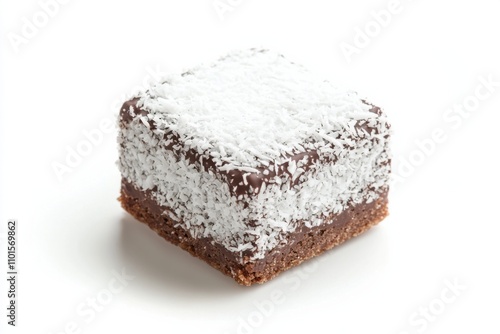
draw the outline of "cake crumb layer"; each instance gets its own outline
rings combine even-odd
[[[247,286],[264,283],[275,277],[282,272],[300,264],[304,261],[319,255],[336,246],[366,231],[381,221],[388,215],[387,200],[387,193],[380,194],[377,200],[353,205],[339,214],[332,214],[325,218],[323,224],[309,228],[304,225],[299,229],[287,235],[287,246],[270,251],[264,258],[252,261],[249,257],[243,257],[243,264],[237,253],[231,252],[219,244],[215,243],[209,238],[193,238],[188,231],[184,230],[179,222],[164,214],[169,208],[158,204],[147,191],[140,190],[124,179],[122,183],[120,201],[123,208],[139,221],[147,225],[163,238],[187,251],[192,255],[201,259],[224,274],[234,279],[237,283]]]

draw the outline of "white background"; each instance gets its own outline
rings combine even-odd
[[[18,218],[19,272],[17,328],[6,327],[5,237],[1,246],[1,333],[272,333],[299,332],[352,333],[498,333],[500,329],[499,217],[497,212],[499,196],[498,128],[500,101],[499,2],[491,0],[459,1],[401,0],[399,12],[379,31],[371,13],[389,8],[389,1],[229,1],[231,8],[220,17],[211,0],[195,1],[68,1],[37,32],[13,48],[12,36],[22,36],[23,17],[44,24],[38,1],[1,1],[0,10],[0,110],[1,190],[0,219],[3,234],[8,218]],[[102,142],[92,145],[91,152],[59,180],[52,166],[56,162],[64,164],[68,152],[86,140],[84,131],[97,131],[102,120],[115,120],[120,104],[154,69],[163,72],[175,71],[214,59],[230,50],[255,46],[275,49],[340,85],[351,87],[386,111],[393,124],[394,170],[401,178],[390,194],[390,217],[368,233],[261,286],[242,287],[199,260],[169,244],[125,213],[117,201],[120,177],[116,167],[116,131],[103,133]],[[98,296],[106,301],[108,284],[122,267],[135,278],[94,316],[76,311],[80,307],[88,311],[87,299]],[[359,30],[368,27],[373,37],[348,61],[341,50],[341,42],[353,44]],[[480,77],[498,82],[487,97],[474,98],[475,90],[487,94]],[[466,101],[471,111],[463,117],[447,110]],[[446,140],[431,145],[427,140],[440,128]],[[446,291],[448,282],[461,285],[458,292]],[[425,156],[415,141],[428,143]],[[268,301],[281,292],[279,303]],[[430,307],[428,318],[421,315]]]

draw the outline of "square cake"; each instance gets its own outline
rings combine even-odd
[[[284,271],[326,251],[367,230],[387,216],[387,200],[390,170],[389,140],[390,128],[384,113],[352,91],[341,89],[318,77],[304,68],[271,51],[252,49],[234,52],[210,64],[196,67],[182,73],[170,75],[124,103],[119,116],[119,167],[122,177],[120,201],[124,209],[168,241],[179,246],[245,286],[265,282]]]

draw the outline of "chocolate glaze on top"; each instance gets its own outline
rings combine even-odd
[[[326,163],[333,162],[337,159],[331,155],[323,155],[320,157],[316,149],[291,155],[285,155],[290,160],[275,166],[278,168],[270,169],[264,165],[255,168],[259,173],[243,171],[236,169],[226,171],[222,171],[218,169],[213,159],[208,155],[200,155],[195,149],[186,149],[183,145],[178,135],[165,128],[163,136],[165,140],[169,140],[169,144],[164,147],[171,151],[176,155],[179,160],[182,157],[188,159],[189,163],[194,165],[201,164],[206,172],[210,171],[224,178],[229,185],[230,193],[239,199],[244,195],[255,195],[259,193],[260,189],[265,182],[266,185],[275,184],[275,177],[279,176],[288,187],[292,187],[299,184],[305,180],[301,176],[292,181],[292,176],[288,169],[290,161],[298,162],[302,161],[301,167],[304,173],[313,168],[318,163]],[[137,104],[139,100],[137,97],[124,103],[120,111],[120,126],[124,127],[134,119],[139,116],[148,116],[148,111],[141,109]],[[355,126],[356,128],[370,133],[373,131],[379,132],[377,128],[368,126],[365,122],[358,121]],[[370,112],[381,115],[381,109],[363,100],[364,103],[371,106]],[[147,122],[152,131],[156,130],[156,126],[152,119]],[[345,150],[350,147],[344,146]]]

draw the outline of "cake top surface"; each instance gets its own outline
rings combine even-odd
[[[167,76],[137,95],[139,107],[148,112],[146,121],[152,121],[155,125],[155,131],[171,131],[177,135],[186,149],[193,149],[204,156],[208,154],[218,167],[228,169],[238,169],[251,172],[263,164],[284,162],[291,156],[333,144],[342,147],[346,138],[359,137],[361,130],[364,136],[377,136],[362,129],[358,125],[380,126],[374,119],[380,116],[370,111],[371,106],[367,104],[354,92],[339,88],[313,74],[304,68],[271,51],[251,49],[232,53],[210,64],[196,67],[186,72]]]

